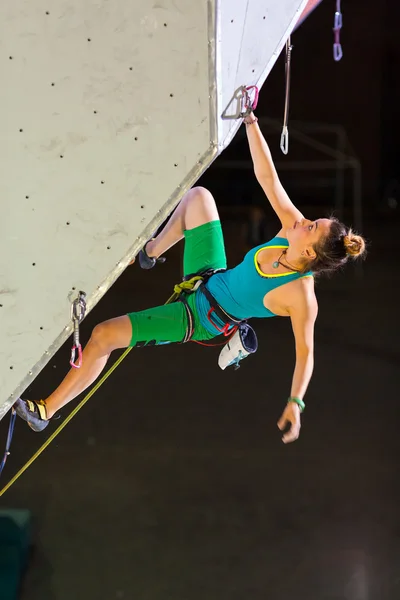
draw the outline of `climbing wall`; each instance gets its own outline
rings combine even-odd
[[[3,215],[0,224],[0,419],[71,334],[70,306],[80,289],[86,293],[88,312],[101,299],[155,229],[233,137],[240,123],[219,118],[238,84],[263,84],[308,1],[304,0],[197,0],[168,0],[132,2],[125,0],[2,0],[0,7],[0,65],[2,77],[0,104],[1,165],[0,194]]]

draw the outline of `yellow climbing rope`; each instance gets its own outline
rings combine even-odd
[[[101,386],[106,380],[121,363],[133,348],[129,346],[124,352],[116,361],[83,399],[54,432],[38,450],[17,473],[0,491],[0,497],[5,493],[30,466],[50,444],[72,419]],[[169,298],[165,304],[171,303],[177,300],[183,291],[189,292],[195,289],[197,282],[204,280],[201,276],[195,276],[188,280],[174,286],[174,294]]]

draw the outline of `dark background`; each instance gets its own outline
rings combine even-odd
[[[22,600],[85,599],[195,600],[206,599],[398,600],[400,596],[399,441],[399,377],[398,318],[399,188],[399,90],[398,1],[343,1],[342,62],[334,63],[332,56],[333,1],[325,0],[293,36],[294,44],[290,119],[343,125],[362,167],[363,229],[370,251],[361,271],[350,267],[330,280],[319,281],[317,291],[320,309],[316,332],[316,358],[314,375],[308,390],[301,437],[294,445],[284,446],[276,424],[289,392],[294,363],[293,339],[288,319],[255,320],[260,346],[257,354],[243,362],[240,371],[220,371],[217,364],[218,350],[189,345],[133,350],[126,360],[38,460],[2,498],[2,506],[29,508],[34,515],[34,549],[21,596]],[[218,159],[199,182],[213,190],[223,219],[229,264],[234,265],[264,230],[274,235],[279,224],[255,186],[251,169],[239,173],[220,168]],[[81,339],[86,342],[94,325],[104,319],[165,302],[181,273],[182,247],[169,252],[167,264],[145,273],[135,265],[128,269],[82,324]],[[296,193],[296,175],[283,171],[281,177],[299,208],[321,213],[333,209],[333,183],[317,189],[314,179],[321,175],[310,171]],[[281,56],[263,87],[257,115],[283,119],[284,61]],[[34,434],[19,421],[2,484],[29,458],[47,436]],[[70,347],[68,342],[35,381],[26,397],[38,398],[48,395],[67,372]],[[294,140],[285,159],[279,152],[279,136],[268,138],[278,161],[302,159],[307,151]],[[249,158],[246,145],[236,140],[220,159]],[[345,220],[352,224],[351,201],[346,199]],[[0,423],[1,439],[5,439],[8,418]]]

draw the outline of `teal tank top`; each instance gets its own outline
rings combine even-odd
[[[240,320],[256,317],[262,318],[277,316],[264,306],[263,299],[268,292],[282,285],[305,276],[312,276],[311,272],[301,274],[292,271],[284,274],[268,275],[263,274],[259,267],[257,260],[258,253],[268,247],[285,249],[289,246],[287,238],[276,237],[268,242],[254,248],[248,252],[241,263],[234,268],[214,274],[207,283],[206,286],[220,306],[230,315]],[[196,306],[203,326],[212,333],[217,331],[208,318],[210,306],[204,294],[198,293],[196,297]],[[219,326],[221,321],[213,315],[211,320]]]

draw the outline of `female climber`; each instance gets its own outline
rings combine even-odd
[[[121,348],[186,341],[204,341],[234,330],[237,324],[253,317],[290,317],[294,336],[296,358],[290,394],[277,425],[282,432],[288,427],[282,438],[284,443],[292,442],[298,438],[300,431],[300,415],[304,408],[304,398],[313,370],[313,349],[314,327],[318,309],[313,277],[339,269],[349,260],[361,256],[365,251],[365,240],[334,218],[320,218],[314,221],[306,219],[290,200],[279,179],[268,147],[254,114],[250,113],[244,120],[256,177],[280,220],[281,228],[273,239],[247,253],[242,263],[231,269],[227,269],[223,236],[217,208],[211,193],[202,187],[195,187],[188,191],[161,232],[147,243],[139,254],[140,267],[147,269],[154,267],[168,249],[184,238],[184,275],[187,277],[208,272],[208,279],[192,293],[183,293],[184,300],[111,319],[96,325],[84,350],[81,369],[71,369],[57,389],[42,401],[18,399],[14,406],[18,415],[35,431],[43,430],[57,411],[80,394],[97,379],[104,368],[112,351]]]

